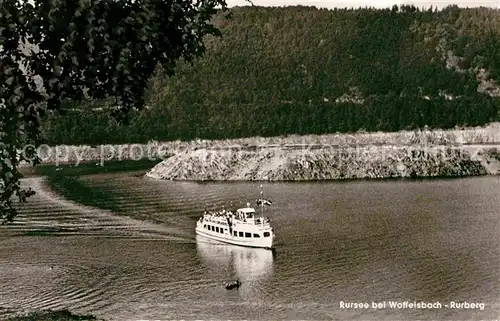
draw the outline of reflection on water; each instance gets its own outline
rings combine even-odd
[[[206,183],[154,181],[125,175],[110,174],[81,177],[92,188],[114,194],[118,213],[70,202],[53,192],[39,179],[25,180],[38,194],[21,206],[15,225],[0,227],[0,317],[5,310],[59,309],[66,307],[77,313],[92,313],[105,320],[228,319],[339,319],[380,319],[495,320],[500,314],[500,233],[500,176],[454,180],[324,183],[270,183],[264,188],[274,201],[268,212],[276,227],[276,256],[269,250],[248,248],[221,243],[195,236],[194,228],[205,204],[214,204],[218,207],[232,200],[237,205],[259,190],[257,183]],[[459,309],[341,309],[338,302],[390,301],[461,301],[485,303],[485,310]],[[237,278],[242,281],[242,286],[236,291],[226,291],[223,283]]]
[[[228,270],[235,278],[245,283],[263,281],[273,274],[273,253],[271,250],[238,246],[224,243],[208,239],[202,236],[196,235],[197,252],[202,261],[212,269],[215,273],[222,269]]]

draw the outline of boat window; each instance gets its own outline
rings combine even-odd
[[[205,225],[204,223],[203,228],[206,228],[206,224]]]
[[[270,236],[270,232],[264,232],[264,237],[269,237]]]
[[[234,236],[237,236],[237,233],[239,232],[235,231],[234,232]]]
[[[244,235],[244,233],[243,232],[239,232],[239,237],[243,237]]]
[[[255,234],[254,232],[253,237],[258,238],[261,236],[259,234]]]
[[[251,233],[246,232],[245,235],[246,238],[250,238],[251,237]]]
[[[215,227],[213,226],[211,226],[211,230],[214,231],[215,231]]]
[[[216,227],[216,232],[219,232],[219,227]]]

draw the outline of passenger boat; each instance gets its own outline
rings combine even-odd
[[[257,205],[261,207],[261,216],[257,215],[255,210],[250,203],[246,203],[246,207],[240,208],[235,211],[229,211],[223,210],[216,212],[210,212],[206,210],[203,215],[197,222],[196,229],[196,234],[215,240],[236,245],[260,248],[266,248],[271,249],[273,245],[274,235],[274,231],[270,224],[270,219],[263,216],[264,206],[270,206],[272,202],[262,197],[263,193],[261,190],[261,198],[256,201]]]

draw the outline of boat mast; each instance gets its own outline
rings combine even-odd
[[[264,206],[263,199],[263,194],[262,183],[260,186],[261,190],[260,194],[261,204],[261,225],[263,231],[264,228],[264,221],[263,210]]]

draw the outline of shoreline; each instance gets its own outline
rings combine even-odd
[[[438,153],[429,153],[425,146],[411,146],[411,153],[421,153],[421,158],[414,160],[426,161],[419,168],[411,170],[405,166],[402,170],[397,168],[401,161],[391,156],[399,150],[405,151],[406,146],[370,146],[372,154],[359,162],[357,168],[364,166],[365,170],[354,172],[345,164],[350,162],[349,150],[358,150],[363,147],[332,148],[328,146],[316,149],[300,148],[296,149],[286,146],[269,148],[263,147],[254,150],[231,148],[202,149],[198,148],[181,152],[167,158],[113,159],[95,163],[93,159],[80,162],[43,162],[34,167],[26,165],[19,168],[25,177],[44,173],[51,170],[58,171],[67,168],[60,174],[67,174],[69,170],[80,173],[81,175],[112,171],[130,171],[129,167],[138,167],[143,171],[145,178],[204,183],[213,182],[314,182],[372,180],[425,180],[430,179],[461,178],[475,176],[500,175],[500,144],[488,144],[484,145],[475,145],[474,148],[483,147],[484,151],[471,157],[470,146],[439,146],[435,150],[459,154],[447,159]],[[334,158],[343,155],[347,158],[344,162],[339,158],[330,162],[330,169],[320,174],[309,169],[325,162],[325,158]],[[268,155],[252,163],[254,174],[247,175],[253,170],[240,158],[251,157],[259,157],[259,153]],[[232,164],[219,164],[227,154],[240,159]],[[283,176],[283,167],[285,163],[296,165],[292,173],[289,169]],[[383,162],[392,162],[392,170],[384,172],[380,170],[389,166]],[[229,170],[232,167],[247,168],[231,174]],[[344,166],[343,172],[331,173],[337,168]],[[259,172],[258,167],[269,170]],[[276,167],[276,157],[280,165]],[[276,156],[272,153],[282,154]]]
[[[44,146],[39,155],[42,161],[37,167],[53,166],[76,167],[87,163],[106,170],[106,163],[113,163],[116,168],[121,163],[150,161],[152,165],[145,176],[154,179],[206,182],[211,181],[336,181],[365,179],[428,178],[462,177],[500,174],[500,122],[483,127],[442,130],[431,130],[427,128],[411,131],[340,134],[310,135],[302,136],[256,137],[225,140],[203,140],[162,142],[152,141],[145,144],[102,145],[96,146]],[[32,166],[23,163],[23,171]]]
[[[24,179],[34,177],[51,177],[61,175],[67,177],[71,177],[89,175],[120,173],[130,173],[135,176],[153,180],[159,179],[148,175],[149,168],[142,164],[136,167],[138,168],[120,167],[116,166],[127,161],[113,161],[110,168],[105,163],[104,167],[93,165],[92,162],[83,162],[78,166],[73,166],[73,164],[45,164],[34,167],[24,167],[20,169]],[[470,178],[481,176],[496,176],[500,174],[488,173],[478,175],[446,176],[433,176],[401,177],[394,176],[390,177],[378,177],[370,178],[366,177],[354,178],[325,179],[303,180],[292,179],[286,180],[277,180],[273,181],[265,180],[233,179],[229,180],[219,179],[202,179],[198,180],[192,179],[173,179],[171,181],[203,184],[208,183],[238,183],[247,182],[260,183],[330,183],[328,182],[345,183],[359,181],[407,181],[412,182],[438,180],[448,180]]]
[[[485,175],[496,175],[500,173],[500,123],[493,123],[483,127],[479,127],[443,130],[439,129],[433,130],[426,128],[419,130],[388,133],[379,132],[373,133],[334,134],[261,138],[257,137],[223,141],[197,141],[194,147],[176,154],[158,164],[145,175],[153,179],[200,181],[317,181],[367,179],[454,177],[461,177]]]
[[[152,179],[191,181],[278,181],[286,182],[295,181],[315,181],[402,178],[460,177],[490,175],[497,175],[500,171],[499,146],[486,145],[454,147],[445,145],[436,147],[416,146],[396,147],[392,146],[331,148],[313,149],[262,148],[254,151],[223,149],[197,149],[178,154],[156,165],[145,176]]]
[[[264,183],[268,184],[273,183],[279,184],[280,183],[285,183],[289,184],[296,183],[298,184],[303,183],[316,183],[320,184],[325,183],[341,183],[364,182],[378,182],[393,181],[397,182],[399,181],[414,182],[438,180],[445,180],[464,179],[478,177],[499,176],[500,174],[483,174],[481,175],[448,176],[432,176],[410,177],[397,177],[395,176],[391,177],[369,178],[354,178],[332,179],[297,180],[277,180],[273,181],[265,180],[192,180],[186,179],[178,180],[172,179],[173,182],[181,182],[202,184],[219,183],[229,184],[234,183],[234,184],[246,182],[253,183]],[[145,178],[151,179],[155,179],[157,178],[148,177],[144,175]]]

